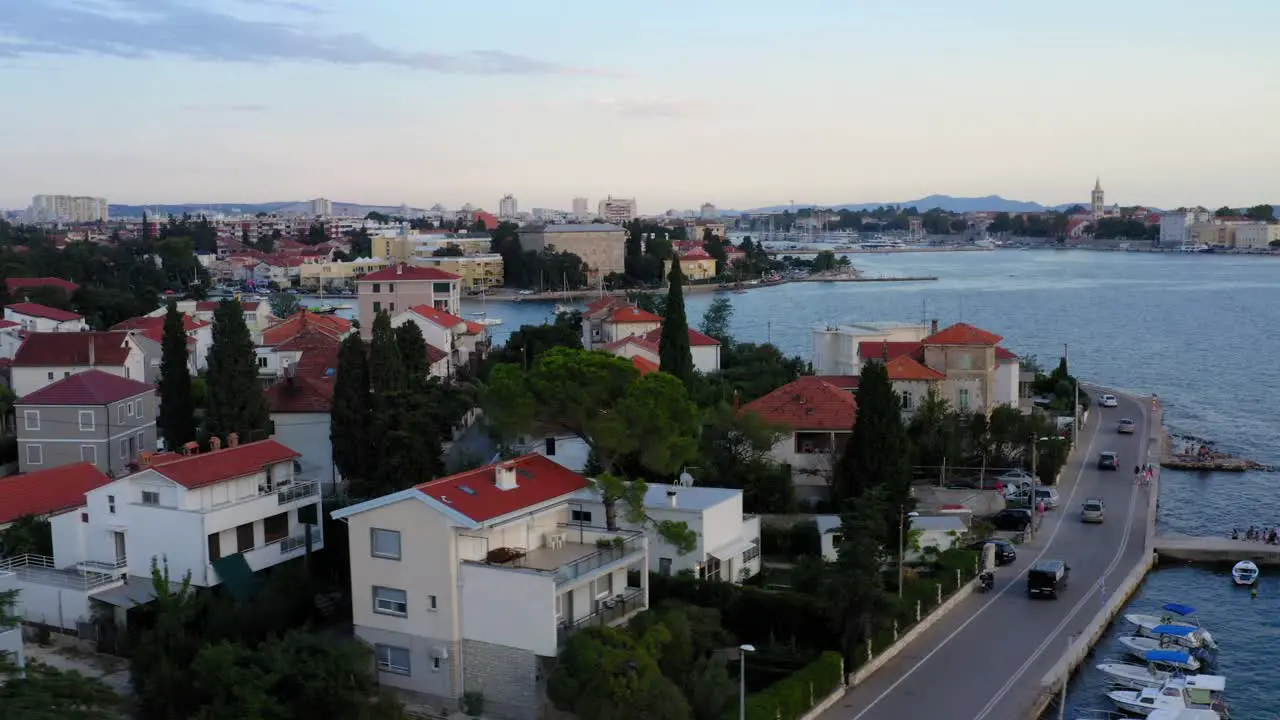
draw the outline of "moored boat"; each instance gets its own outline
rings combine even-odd
[[[1145,688],[1141,690],[1116,690],[1107,693],[1107,697],[1121,710],[1149,717],[1156,709],[1179,711],[1190,709],[1209,710],[1222,714],[1226,714],[1227,706],[1222,694],[1225,687],[1225,678],[1216,678],[1222,681],[1193,687],[1183,678],[1171,678],[1158,688]]]
[[[1243,586],[1252,586],[1257,582],[1260,572],[1256,564],[1247,560],[1238,562],[1233,568],[1232,571],[1233,580],[1236,585]]]
[[[1170,679],[1181,676],[1181,671],[1161,668],[1161,653],[1170,652],[1157,650],[1147,654],[1148,665],[1141,665],[1133,663],[1117,662],[1102,663],[1095,666],[1116,686],[1128,689],[1140,690],[1146,688],[1159,688]],[[1225,688],[1225,677],[1212,675],[1192,675],[1185,677],[1189,686],[1216,686],[1220,684]]]
[[[1195,608],[1177,603],[1168,603],[1161,607],[1165,612],[1161,615],[1133,613],[1125,615],[1125,620],[1137,626],[1139,635],[1155,638],[1165,637],[1176,638],[1177,644],[1192,648],[1203,647],[1216,648],[1216,643],[1210,633],[1190,617],[1196,613]]]
[[[1204,661],[1199,657],[1193,656],[1192,650],[1187,648],[1173,647],[1163,644],[1161,640],[1139,636],[1123,636],[1117,639],[1130,655],[1149,662],[1153,662],[1181,670],[1194,672],[1198,672],[1207,662],[1207,657]],[[1200,649],[1195,652],[1200,655]]]

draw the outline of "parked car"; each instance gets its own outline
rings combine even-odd
[[[1119,469],[1119,464],[1118,453],[1109,451],[1100,454],[1097,466],[1098,470],[1109,470],[1114,471]]]
[[[1113,394],[1103,394],[1100,399],[1100,405],[1103,407],[1118,407],[1118,399]]]
[[[1007,540],[995,538],[990,538],[969,544],[967,549],[981,551],[985,545],[990,544],[995,546],[995,560],[997,565],[1001,566],[1009,564],[1015,561],[1017,556],[1016,550],[1013,544]]]
[[[1032,512],[1028,509],[1022,508],[1006,508],[992,517],[991,522],[995,529],[1020,532],[1026,530],[1033,520]]]
[[[1102,523],[1105,515],[1105,504],[1103,500],[1099,498],[1089,498],[1082,504],[1081,515],[1081,521],[1085,523]]]
[[[1059,495],[1055,487],[1035,487],[1035,503],[1043,503],[1046,510],[1058,508],[1060,501]],[[1006,496],[1006,504],[1022,507],[1027,507],[1030,493],[1026,491],[1022,491]]]
[[[1119,420],[1117,427],[1117,432],[1123,434],[1131,434],[1135,432],[1135,423],[1132,419],[1127,418]]]

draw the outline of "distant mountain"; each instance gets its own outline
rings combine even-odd
[[[308,209],[308,201],[289,201],[285,202],[251,203],[197,203],[142,205],[111,204],[108,209],[111,217],[132,217],[139,218],[145,213],[162,217],[172,214],[178,216],[188,212],[194,216],[201,214],[245,214],[268,213],[305,214]],[[386,214],[398,214],[403,210],[402,206],[382,206],[340,202],[332,202],[334,213],[338,215],[362,217],[370,212],[378,212]],[[408,208],[412,212],[420,211],[420,208]]]
[[[837,210],[871,210],[883,206],[915,207],[922,212],[936,208],[949,212],[957,213],[987,211],[1000,212],[1040,212],[1054,210],[1062,210],[1078,205],[1088,206],[1087,202],[1066,204],[1054,206],[1046,206],[1030,201],[1009,200],[997,195],[991,195],[983,197],[956,197],[935,194],[920,199],[894,202],[858,203],[816,206]],[[798,204],[793,205],[778,205],[742,211],[746,213],[777,213],[792,209],[813,208],[814,204]]]

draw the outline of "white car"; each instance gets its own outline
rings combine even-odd
[[[1118,402],[1116,396],[1109,394],[1103,394],[1100,399],[1100,403],[1102,407],[1118,407]]]

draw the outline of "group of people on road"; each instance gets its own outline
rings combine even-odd
[[[1233,528],[1231,539],[1261,542],[1272,545],[1280,544],[1280,528],[1273,527],[1268,528],[1257,527],[1252,525],[1242,534],[1238,528]]]
[[[1153,479],[1154,473],[1154,466],[1149,463],[1143,466],[1136,465],[1134,469],[1135,481],[1141,486],[1145,487],[1150,485]]]

